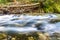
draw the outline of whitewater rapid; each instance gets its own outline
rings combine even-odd
[[[39,31],[37,28],[37,27],[34,27],[32,25],[38,22],[41,22],[43,25],[41,26],[43,28],[43,30],[40,29],[40,31],[48,32],[48,33],[60,32],[60,22],[52,24],[48,22],[48,20],[45,19],[54,19],[54,18],[57,18],[57,16],[56,15],[49,15],[47,16],[45,15],[45,16],[31,16],[31,15],[19,15],[19,16],[16,16],[16,15],[3,15],[3,16],[0,16],[0,31],[17,31],[17,32],[23,32],[24,33],[24,32],[33,32],[34,31],[36,32],[36,31]],[[39,21],[40,19],[43,19],[43,20]],[[28,26],[26,26],[28,24]],[[30,23],[29,22],[30,22]],[[29,23],[29,24],[28,23]]]

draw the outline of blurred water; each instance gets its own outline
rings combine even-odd
[[[46,20],[49,19],[53,19],[57,18],[57,16],[52,14],[50,15],[41,16],[37,16],[25,15],[17,15],[19,16],[15,15],[6,15],[0,16],[0,24],[1,28],[0,26],[0,31],[11,31],[9,30],[13,31],[24,32],[22,33],[27,32],[40,31],[41,31],[47,32],[51,34],[55,32],[60,32],[60,22],[54,23],[49,23],[50,20]],[[41,27],[42,29],[43,30],[39,29],[39,31],[37,27],[35,27],[35,23],[36,24],[39,23],[43,25],[40,25],[40,29]],[[41,20],[42,19],[44,20]]]

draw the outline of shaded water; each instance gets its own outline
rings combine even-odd
[[[52,23],[49,22],[51,21],[47,19],[53,19],[57,18],[57,16],[52,14],[52,15],[38,16],[24,15],[6,15],[0,16],[0,24],[1,28],[0,26],[0,31],[6,31],[4,32],[11,31],[16,31],[20,33],[24,33],[35,32],[39,31],[44,32],[49,32],[47,33],[51,34],[55,32],[60,32],[60,22]],[[38,25],[39,23],[39,27]]]

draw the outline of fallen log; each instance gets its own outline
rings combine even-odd
[[[5,10],[6,14],[8,10],[9,13],[23,13],[27,11],[30,11],[37,7],[39,7],[39,3],[33,3],[35,4],[30,4],[18,5],[6,5],[2,7],[0,7],[0,10],[3,11],[3,14]]]

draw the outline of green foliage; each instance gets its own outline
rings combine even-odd
[[[13,0],[7,0],[7,2],[13,2]]]
[[[33,3],[36,3],[40,0],[29,0]]]
[[[12,2],[12,0],[0,0],[0,4],[5,4],[9,2]]]
[[[54,13],[52,12],[56,13],[60,13],[60,1],[54,0],[46,0],[44,3],[44,8],[45,10],[43,11],[47,12],[51,12]]]
[[[6,0],[0,0],[0,4],[5,4],[9,1]]]
[[[55,7],[55,11],[59,13],[60,13],[60,5],[59,4],[55,4],[54,7]]]
[[[54,12],[53,7],[54,3],[55,2],[51,0],[47,0],[43,2],[44,8],[43,6],[44,11],[48,13],[49,12]]]

